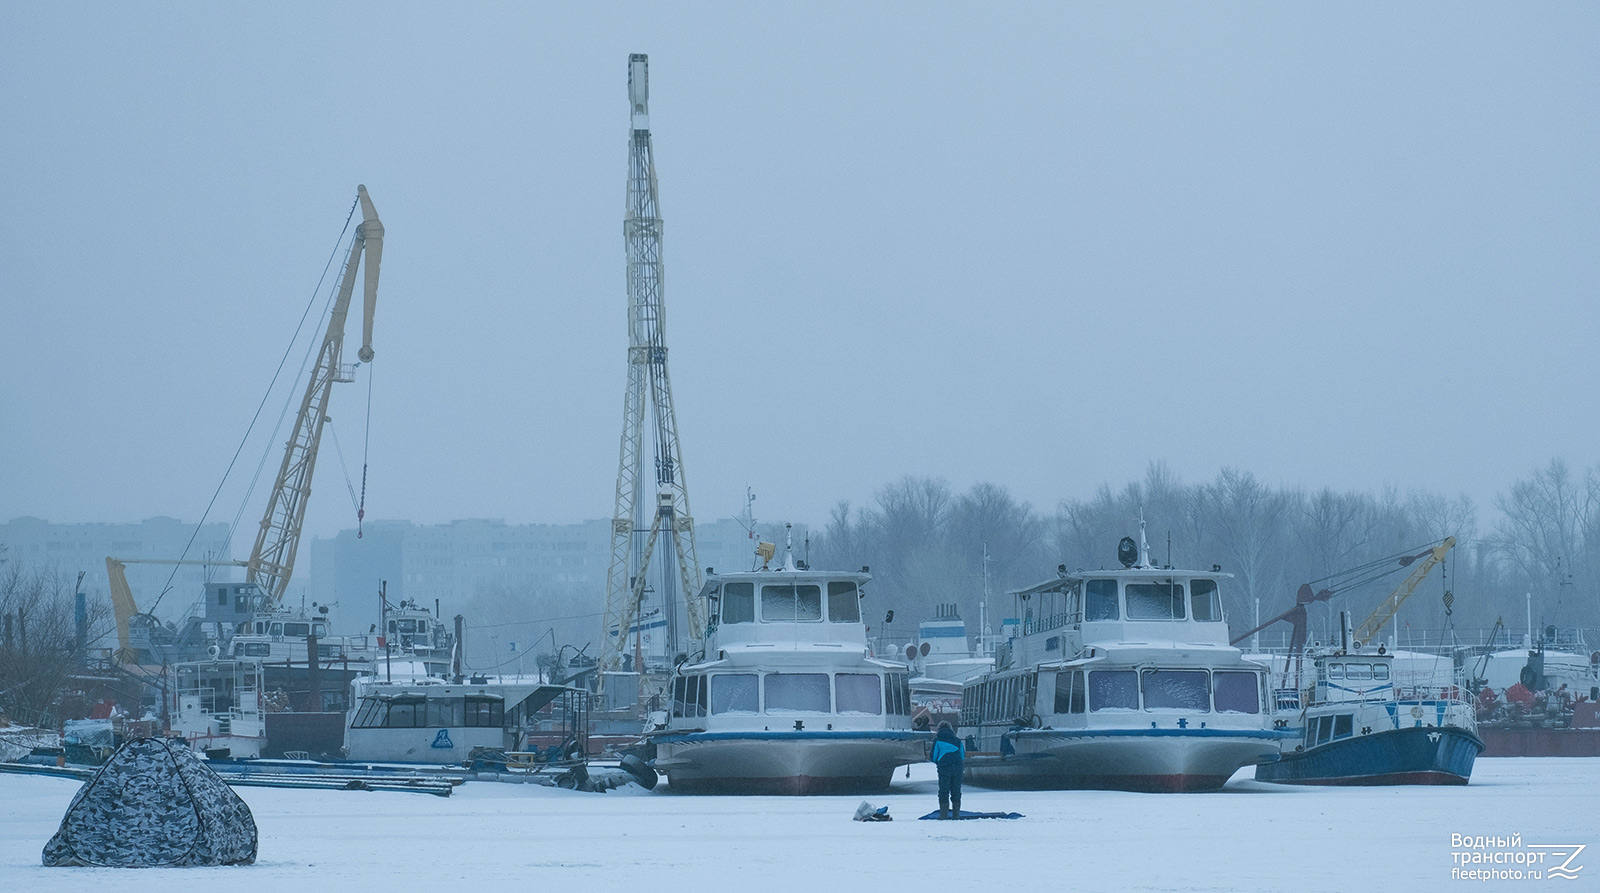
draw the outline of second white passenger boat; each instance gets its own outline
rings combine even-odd
[[[966,683],[962,703],[962,734],[968,736],[967,779],[974,784],[1059,789],[1076,788],[1174,792],[1219,789],[1241,767],[1278,758],[1279,740],[1294,734],[1273,727],[1263,666],[1248,661],[1229,642],[1218,586],[1227,574],[1152,566],[1142,528],[1138,547],[1127,537],[1118,549],[1123,569],[1067,572],[1063,566],[1056,579],[1014,592],[1021,628],[997,658],[997,670]]]
[[[672,792],[813,794],[886,790],[895,768],[925,759],[930,733],[912,730],[908,666],[871,657],[860,607],[870,574],[815,571],[797,568],[789,552],[783,567],[743,573],[709,574],[700,594],[712,619],[704,653],[677,667],[670,682],[671,708],[664,724],[646,736],[655,753],[654,768],[666,774]]]

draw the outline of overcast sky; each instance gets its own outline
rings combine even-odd
[[[1600,5],[1558,4],[790,4],[165,4],[12,2],[0,10],[0,521],[31,514],[55,521],[200,520],[341,234],[358,183],[367,184],[387,231],[375,339],[366,516],[432,523],[471,517],[558,523],[611,516],[627,355],[622,228],[628,129],[626,57],[645,51],[665,234],[667,339],[692,509],[702,520],[737,515],[751,486],[759,519],[821,522],[835,500],[868,501],[879,486],[906,473],[1003,484],[1041,509],[1137,478],[1157,458],[1194,483],[1237,465],[1274,484],[1339,489],[1422,488],[1490,503],[1495,493],[1557,455],[1581,468],[1600,462],[1594,383],[1600,261]],[[353,527],[368,398],[365,379],[335,388],[331,411],[349,479],[325,436],[306,535]],[[211,518],[231,520],[258,461],[268,459],[235,550],[247,552],[282,446],[251,443]]]

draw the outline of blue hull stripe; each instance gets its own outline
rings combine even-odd
[[[751,740],[756,741],[813,741],[832,742],[862,740],[914,741],[932,741],[932,732],[900,731],[778,731],[669,733],[650,736],[651,740],[662,743]]]
[[[1204,728],[1152,728],[1148,729],[1115,729],[1093,730],[1055,729],[1050,730],[1028,729],[1005,733],[1013,738],[1040,737],[1169,737],[1192,738],[1238,738],[1268,740],[1276,740],[1300,737],[1300,733],[1288,730],[1246,729],[1233,730]]]

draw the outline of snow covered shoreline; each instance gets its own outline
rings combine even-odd
[[[469,783],[448,798],[396,793],[249,788],[238,791],[251,807],[261,834],[258,863],[246,867],[138,870],[42,868],[39,856],[80,783],[49,777],[0,775],[0,876],[9,890],[54,891],[113,885],[123,891],[412,891],[468,883],[578,890],[654,888],[660,890],[887,890],[927,885],[940,889],[1181,890],[1439,890],[1454,887],[1451,835],[1520,837],[1525,844],[1587,844],[1596,864],[1578,874],[1580,884],[1600,874],[1600,831],[1592,820],[1600,787],[1600,759],[1481,758],[1467,787],[1303,788],[1256,783],[1247,768],[1221,792],[1183,795],[1106,792],[1011,792],[969,787],[964,809],[1023,812],[1024,820],[950,823],[914,821],[935,805],[933,773],[923,764],[897,776],[892,793],[865,798],[890,807],[893,823],[851,822],[859,797],[739,797],[651,794],[632,786],[602,795],[531,786]],[[1477,882],[1477,888],[1502,889],[1525,881]]]

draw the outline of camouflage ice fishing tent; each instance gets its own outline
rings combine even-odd
[[[219,776],[184,747],[159,738],[137,738],[124,743],[74,797],[57,832],[43,850],[44,866],[156,867],[249,864],[256,858],[258,831],[249,808]]]

